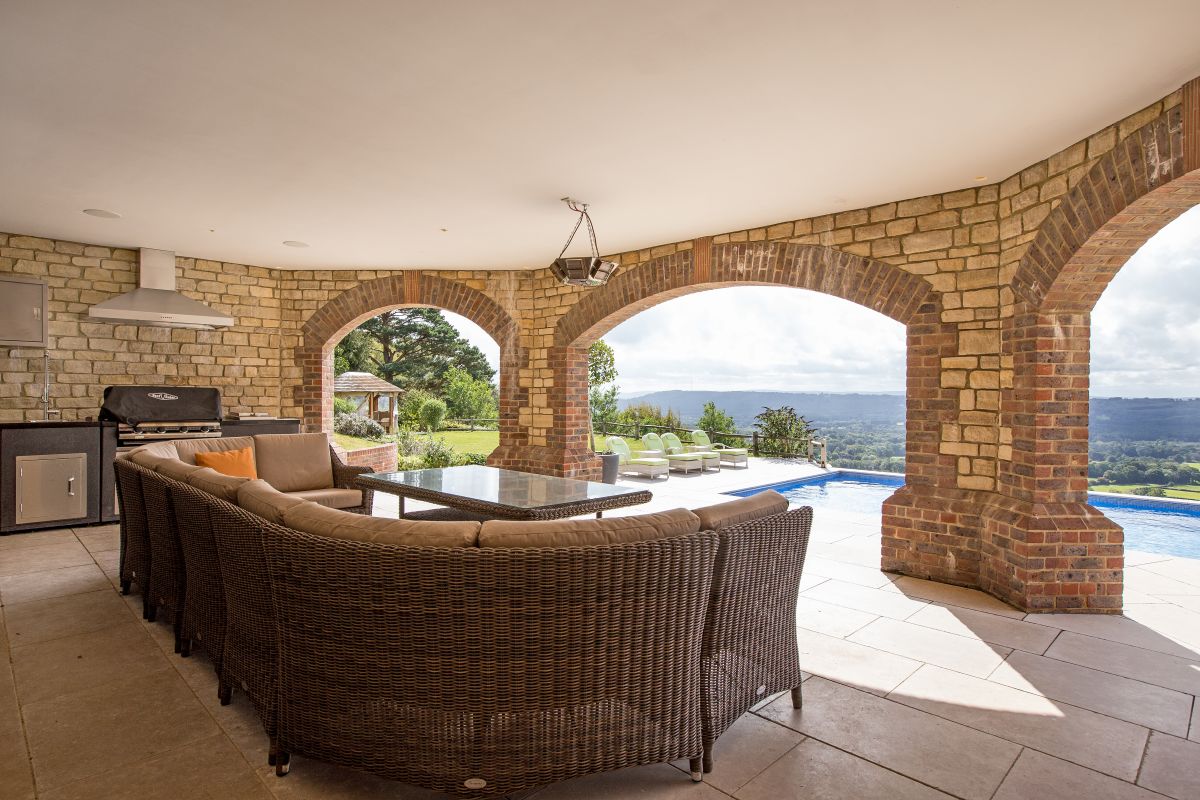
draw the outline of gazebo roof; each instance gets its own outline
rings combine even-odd
[[[334,383],[334,393],[383,393],[398,394],[401,390],[394,385],[372,374],[364,372],[347,372],[336,376]]]

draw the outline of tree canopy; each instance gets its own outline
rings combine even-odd
[[[715,402],[709,401],[703,405],[703,412],[697,424],[698,428],[707,432],[716,433],[736,433],[736,424],[731,416],[716,406]]]
[[[453,367],[465,371],[471,378],[491,383],[496,374],[481,351],[463,338],[440,310],[431,308],[405,308],[385,312],[365,322],[346,336],[335,348],[335,372],[362,371],[373,373],[406,391],[419,390],[440,396],[446,392],[449,372]]]

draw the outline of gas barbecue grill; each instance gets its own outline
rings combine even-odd
[[[126,451],[149,442],[199,438],[217,438],[221,436],[221,399],[219,390],[212,388],[147,386],[110,386],[105,389],[99,417],[103,421],[116,421],[118,425],[118,451]]]

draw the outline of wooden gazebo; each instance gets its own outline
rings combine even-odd
[[[394,385],[372,374],[364,372],[347,372],[336,376],[334,383],[334,398],[346,398],[356,403],[356,413],[366,416],[380,423],[389,434],[396,430],[397,414],[397,396],[401,390]]]

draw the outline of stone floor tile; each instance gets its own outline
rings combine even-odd
[[[852,536],[833,543],[810,543],[808,554],[837,562],[856,565],[875,571],[879,571],[881,548],[881,539],[879,534],[860,536]]]
[[[808,598],[846,607],[873,614],[902,620],[929,604],[924,601],[911,599],[896,591],[885,591],[839,580],[830,580],[803,593]]]
[[[1200,595],[1155,595],[1154,599],[1172,604],[1196,613],[1200,613]]]
[[[1200,743],[1189,741],[1157,732],[1152,732],[1140,774],[1137,781],[1140,785],[1178,800],[1194,800],[1200,797]]]
[[[909,597],[939,604],[964,608],[1017,619],[1023,618],[1025,613],[982,591],[905,576],[900,576],[891,584],[894,588]]]
[[[876,588],[890,584],[892,576],[882,572],[877,568],[872,568],[830,560],[816,556],[806,556],[804,567],[804,572],[814,574],[821,577],[835,579],[839,582],[858,585],[863,587]]]
[[[11,645],[15,648],[25,645],[102,629],[129,621],[129,611],[119,595],[110,588],[98,591],[64,596],[6,606],[6,621]]]
[[[24,705],[22,710],[39,793],[150,758],[215,735],[219,730],[209,715],[173,669],[165,667],[161,672],[134,677],[66,695]]]
[[[1134,567],[1125,569],[1125,586],[1137,592],[1157,596],[1165,594],[1195,595],[1200,594],[1200,589],[1190,584],[1151,572],[1142,567]]]
[[[985,680],[926,665],[887,696],[891,699],[983,731],[1130,781],[1136,776],[1148,732],[1145,728]]]
[[[782,698],[759,713],[807,735],[931,786],[968,800],[987,800],[1000,784],[1021,750],[1021,746],[889,700],[820,678],[815,678],[806,684],[803,709],[793,709],[789,698]],[[956,756],[949,760],[945,754],[952,751]]]
[[[1188,739],[1194,741],[1200,742],[1200,698],[1193,698],[1191,720]]]
[[[0,734],[0,796],[6,800],[32,800],[35,796],[33,776],[23,733]]]
[[[1191,699],[1189,695],[1139,681],[1037,655],[1016,651],[988,678],[994,682],[1031,692],[1146,727],[1181,736],[1187,736]]]
[[[847,640],[916,660],[984,678],[1000,665],[1011,649],[988,644],[976,638],[958,635],[893,619],[881,618],[849,636]]]
[[[992,800],[1162,800],[1159,796],[1126,782],[1033,750],[1025,749]]]
[[[797,623],[800,627],[835,637],[843,638],[879,618],[875,615],[841,606],[825,603],[802,596],[797,601]]]
[[[36,546],[10,548],[0,551],[0,577],[25,573],[51,570],[94,563],[93,559],[86,549],[71,535],[69,540]]]
[[[25,704],[97,686],[114,681],[157,672],[169,665],[163,654],[151,641],[142,627],[132,619],[101,630],[31,644],[13,649],[12,664],[20,703]]]
[[[955,606],[930,605],[909,617],[907,622],[963,636],[970,636],[995,645],[1041,654],[1048,648],[1058,634],[1058,630],[1042,625],[1037,625],[1017,619]]]
[[[1026,617],[1027,621],[1097,638],[1155,651],[1183,658],[1192,658],[1200,656],[1199,648],[1178,641],[1169,635],[1129,616],[1082,614],[1031,614]],[[1152,618],[1160,620],[1192,614],[1182,609],[1177,609],[1177,614],[1163,615],[1155,612],[1156,608],[1140,607],[1126,612],[1147,619]],[[1196,617],[1196,623],[1200,625],[1200,617]],[[1173,607],[1165,606],[1169,613]]]
[[[1046,656],[1191,694],[1200,694],[1200,657],[1182,658],[1120,643],[1064,631],[1046,652]]]
[[[21,548],[38,547],[55,544],[74,543],[75,537],[71,529],[67,528],[60,529],[22,532],[0,536],[0,553]]]
[[[0,577],[0,602],[7,605],[73,594],[91,592],[109,588],[110,582],[101,569],[93,563],[83,565]]]
[[[1125,565],[1127,569],[1131,567],[1170,560],[1171,556],[1159,553],[1154,553],[1130,549],[1125,549]]]
[[[1200,593],[1200,559],[1172,557],[1164,561],[1158,561],[1145,564],[1140,568],[1146,571],[1191,585]]]
[[[232,800],[269,800],[273,797],[255,771],[223,735],[218,734],[154,757],[91,776],[41,793],[41,800],[92,800],[96,798],[136,798],[140,800],[210,800],[217,798]]]
[[[704,782],[730,795],[769,766],[777,759],[800,742],[805,737],[793,729],[775,723],[754,714],[745,714],[717,739],[713,749],[713,771],[704,775]],[[677,769],[689,772],[689,762],[684,760],[673,762]],[[790,708],[790,694],[785,692],[784,696]]]
[[[120,544],[120,537],[119,530],[115,526],[93,529],[76,529],[75,535],[89,552],[96,553],[115,550],[119,550]]]
[[[618,797],[635,797],[650,800],[727,800],[727,795],[706,783],[693,783],[687,774],[668,765],[654,764],[628,768],[581,777],[550,785],[533,794],[530,800],[605,800]]]
[[[1158,604],[1154,605],[1136,605],[1124,610],[1124,617],[1163,637],[1180,645],[1193,656],[1200,656],[1200,613],[1174,604]],[[1195,600],[1200,600],[1200,596],[1196,596]]]
[[[829,579],[810,572],[805,571],[802,574],[798,590],[802,592],[828,580]]]
[[[881,800],[947,800],[950,796],[862,759],[810,738],[791,750],[766,770],[735,793],[737,800]]]
[[[897,686],[921,666],[921,662],[815,632],[800,630],[798,638],[801,666],[804,671],[823,676],[876,693],[885,694]]]

